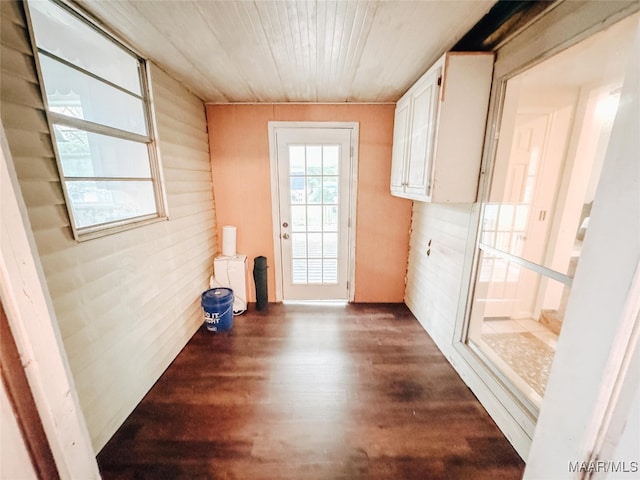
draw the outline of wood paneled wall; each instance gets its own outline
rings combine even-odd
[[[1,114],[65,347],[94,448],[100,450],[201,324],[200,294],[207,286],[217,245],[214,206],[205,109],[202,102],[156,66],[150,65],[158,139],[170,219],[124,232],[79,243],[73,239],[44,111],[22,4],[6,1],[1,3]]]
[[[448,205],[414,202],[412,221],[405,302],[446,356],[450,356],[451,344],[454,334],[459,299],[465,292],[462,286],[471,210],[471,204]]]
[[[249,269],[253,268],[253,258],[259,255],[266,255],[268,263],[268,288],[270,301],[275,301],[274,248],[271,197],[270,162],[268,121],[306,121],[359,122],[359,134],[355,270],[355,302],[401,302],[404,292],[411,207],[411,201],[391,196],[389,186],[393,129],[394,105],[377,104],[264,104],[260,105],[208,105],[207,109],[218,222],[220,226],[229,224],[238,226],[237,252],[249,255]],[[250,302],[255,299],[255,291],[252,287],[249,292]]]

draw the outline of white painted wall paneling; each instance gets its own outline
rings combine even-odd
[[[7,135],[67,354],[94,448],[99,451],[201,324],[199,295],[206,288],[217,246],[211,173],[204,103],[158,67],[149,65],[157,122],[158,144],[164,175],[170,220],[80,243],[72,238],[36,78],[26,29],[15,17],[22,14],[18,3],[2,2],[2,118],[7,126]]]
[[[445,205],[414,202],[413,210],[405,301],[410,308],[444,353],[450,350],[457,312],[467,245],[468,228],[471,209],[470,205]]]

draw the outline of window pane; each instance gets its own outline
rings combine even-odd
[[[151,178],[149,163],[148,149],[146,144],[93,133],[61,125],[54,125],[55,136],[63,172],[66,177],[115,177],[138,178]]]
[[[323,284],[333,284],[337,283],[337,259],[323,259]]]
[[[302,232],[306,231],[307,226],[306,213],[306,206],[291,206],[291,225],[292,231],[297,232],[295,231]]]
[[[95,79],[81,73],[46,56],[40,55],[41,67],[50,110],[65,115],[86,120],[142,135],[147,135],[144,106],[141,100]]]
[[[322,283],[323,274],[322,263],[322,259],[308,259],[308,283],[318,283],[318,284]]]
[[[525,70],[507,81],[499,130],[501,134],[497,144],[494,170],[488,199],[484,209],[481,239],[493,247],[564,274],[572,276],[578,262],[610,136],[632,38],[637,28],[637,17],[627,19]]]
[[[328,204],[338,204],[338,177],[335,177],[323,177],[323,203]]]
[[[323,175],[339,175],[339,145],[323,145]]]
[[[305,194],[306,193],[305,186],[305,181],[304,177],[290,177],[290,186],[291,204],[304,204],[306,199]]]
[[[534,404],[539,404],[544,394],[559,331],[565,313],[571,287],[502,258],[482,252],[472,307],[471,316],[475,320],[470,326],[469,339],[491,358],[498,359],[497,364],[503,373],[523,390]]]
[[[338,227],[338,206],[323,206],[324,211],[323,220],[323,231],[337,231]]]
[[[322,203],[322,177],[307,177],[307,203],[311,204],[318,203]]]
[[[306,258],[307,254],[307,237],[305,233],[291,233],[292,250],[292,254],[291,252],[293,258]]]
[[[322,175],[322,150],[321,146],[307,146],[307,166],[306,175]]]
[[[138,62],[136,58],[88,25],[58,6],[48,1],[31,1],[29,5],[37,45],[41,48],[136,94],[141,96]]]
[[[308,258],[321,258],[323,252],[322,237],[322,233],[308,233]]]
[[[132,218],[156,213],[155,199],[152,181],[66,181],[67,189],[77,227],[80,228]]]
[[[289,145],[289,161],[290,175],[305,175],[305,147],[298,145]]]
[[[308,225],[307,227],[308,231],[313,231],[317,232],[322,230],[322,206],[308,206],[307,209],[308,221]]]
[[[323,249],[323,255],[326,259],[328,257],[331,258],[337,258],[337,246],[338,240],[337,233],[324,233],[323,236],[324,240]]]
[[[292,259],[292,280],[293,284],[307,284],[307,259]]]

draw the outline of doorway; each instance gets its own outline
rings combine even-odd
[[[273,221],[275,254],[276,297],[278,301],[352,301],[355,237],[356,148],[358,135],[358,123],[280,122],[269,122]]]
[[[493,373],[535,418],[542,403],[584,238],[588,231],[591,207],[597,200],[597,188],[616,112],[626,64],[638,20],[636,14],[508,78],[505,83],[498,137],[490,183],[483,197],[476,256],[477,267],[466,339],[467,345],[482,358]]]

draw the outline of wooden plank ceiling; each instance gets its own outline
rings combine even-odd
[[[494,0],[424,0],[404,1],[294,0],[170,1],[128,0],[124,1],[78,0],[80,5],[144,55],[158,64],[205,101],[215,103],[248,102],[395,102],[422,73],[444,52],[453,46],[494,4]]]

